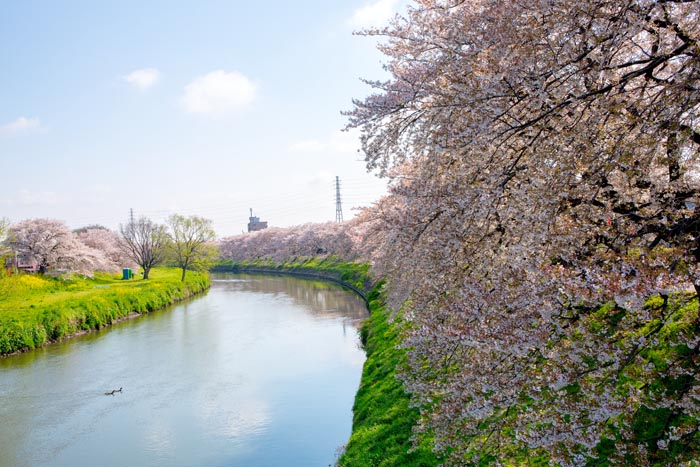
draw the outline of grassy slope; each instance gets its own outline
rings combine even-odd
[[[392,466],[413,467],[428,467],[437,465],[439,462],[428,446],[424,444],[413,450],[411,441],[412,429],[418,418],[418,409],[409,407],[409,398],[396,376],[396,370],[403,364],[404,352],[396,348],[400,341],[399,320],[391,322],[377,286],[369,295],[371,316],[362,326],[362,339],[367,355],[360,386],[354,404],[353,430],[345,451],[337,464],[342,467],[388,467]]]
[[[157,269],[152,271],[149,281],[140,280],[122,281],[117,276],[99,275],[92,279],[78,278],[67,280],[30,275],[0,276],[0,354],[34,348],[52,340],[56,340],[80,331],[100,328],[127,316],[132,312],[144,313],[156,310],[209,288],[208,274],[189,273],[185,282],[180,282],[180,269]]]

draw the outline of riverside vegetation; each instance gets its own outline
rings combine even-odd
[[[694,295],[687,293],[667,297],[655,296],[646,301],[643,311],[655,317],[648,325],[625,337],[618,330],[629,312],[611,303],[590,309],[584,326],[604,335],[618,334],[621,340],[655,341],[646,347],[638,346],[637,357],[619,369],[615,384],[619,391],[637,391],[644,401],[630,422],[631,430],[627,433],[617,432],[615,437],[628,437],[648,449],[648,458],[652,466],[681,465],[677,459],[687,459],[699,449],[697,431],[680,434],[686,425],[694,422],[679,409],[655,406],[652,402],[655,393],[679,398],[688,391],[694,379],[686,371],[694,365],[694,348],[678,344],[679,337],[697,327],[698,303]],[[371,316],[361,327],[361,339],[367,355],[361,383],[354,405],[353,431],[346,449],[338,463],[339,467],[435,466],[441,462],[432,447],[433,439],[423,436],[417,445],[412,444],[413,431],[420,418],[419,409],[412,406],[409,394],[399,378],[401,371],[407,371],[406,346],[402,341],[409,323],[398,314],[393,316],[386,306],[381,282],[367,296]],[[494,435],[500,438],[501,455],[511,458],[511,465],[545,467],[551,464],[551,453],[541,449],[520,447],[515,437],[516,415],[507,412],[488,421]],[[596,445],[594,456],[587,457],[584,462],[585,467],[609,467],[620,454],[615,448],[616,438],[604,439]],[[566,397],[574,401],[579,391],[578,384],[565,386]],[[530,411],[531,400],[523,396],[516,410],[524,412]],[[495,456],[484,453],[479,466],[495,465]],[[665,431],[678,431],[679,436],[666,444],[662,442]],[[449,371],[436,371],[436,377],[449,377],[460,370],[454,368]],[[674,371],[666,362],[678,359],[684,363]],[[592,359],[586,362],[593,371],[600,363]],[[650,373],[655,373],[654,383],[646,388]],[[684,465],[699,466],[698,461],[690,461]],[[609,420],[610,426],[614,426],[617,420]]]
[[[353,288],[367,300],[366,294],[373,288],[373,282],[369,274],[370,264],[350,262],[334,256],[328,257],[296,257],[280,262],[269,259],[254,259],[241,261],[227,260],[221,260],[213,267],[212,271],[236,272],[259,271],[297,275],[313,274],[317,277],[341,282]]]
[[[688,460],[699,450],[697,430],[686,431],[695,421],[682,411],[653,403],[657,394],[680,399],[692,388],[695,348],[685,344],[681,337],[697,328],[698,319],[698,301],[693,293],[678,293],[669,295],[656,295],[646,300],[642,310],[626,310],[612,302],[579,310],[578,327],[601,336],[616,336],[617,345],[635,347],[634,351],[623,365],[612,368],[608,384],[616,387],[618,391],[634,393],[639,397],[639,408],[626,423],[631,427],[629,431],[619,431],[597,443],[593,455],[584,457],[582,466],[590,467],[606,467],[614,465],[621,454],[614,446],[621,441],[637,443],[648,451],[647,458],[652,466],[679,465],[697,466],[697,462]],[[367,355],[360,386],[355,398],[352,434],[338,462],[338,467],[381,466],[434,466],[446,460],[435,453],[434,439],[424,435],[416,439],[414,431],[421,419],[419,408],[402,382],[409,368],[407,359],[410,349],[405,340],[413,323],[403,316],[404,310],[391,312],[385,304],[386,296],[382,281],[374,284],[367,265],[348,262],[334,257],[324,258],[296,257],[289,261],[279,263],[263,256],[248,261],[220,263],[220,267],[230,270],[258,269],[283,273],[314,272],[333,275],[363,290],[371,315],[361,328],[361,340]],[[516,437],[517,417],[531,410],[532,400],[524,395],[518,399],[517,407],[489,419],[487,427],[500,441],[499,455],[510,459],[509,465],[525,465],[543,467],[554,464],[552,452],[542,448],[521,446]],[[649,323],[630,332],[625,327],[625,321],[640,313],[649,314]],[[432,369],[435,378],[454,378],[461,370],[457,366]],[[569,384],[562,389],[565,398],[574,404],[580,391],[580,384]],[[481,457],[480,466],[496,465],[496,456],[485,450],[475,454]],[[585,362],[591,372],[611,366],[589,357]],[[668,430],[679,434],[667,443],[663,440]],[[615,427],[619,420],[609,419],[609,427]],[[681,361],[679,366],[670,366],[668,361]],[[574,419],[568,418],[562,423],[571,423]],[[543,358],[538,364],[546,365]]]
[[[192,272],[182,282],[180,269],[162,268],[152,270],[151,280],[133,280],[123,281],[113,275],[97,273],[93,278],[74,277],[66,279],[24,274],[0,276],[0,355],[31,349],[78,333],[101,328],[135,313],[143,314],[157,310],[206,290],[210,284],[208,273]]]
[[[414,448],[411,440],[413,427],[419,419],[419,409],[410,406],[410,396],[405,391],[397,375],[397,371],[405,365],[405,352],[399,348],[401,340],[401,320],[391,320],[390,312],[386,308],[382,290],[383,282],[379,282],[367,295],[370,318],[363,323],[361,330],[361,340],[367,356],[363,369],[362,377],[353,408],[353,431],[344,452],[338,462],[338,467],[362,467],[366,466],[385,467],[395,466],[416,467],[428,467],[438,465],[438,459],[431,450],[429,443],[425,442]]]

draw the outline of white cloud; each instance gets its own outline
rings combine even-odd
[[[123,77],[124,81],[136,88],[143,91],[151,87],[156,84],[160,77],[160,71],[154,68],[136,69]]]
[[[246,107],[253,102],[256,96],[256,86],[248,77],[237,71],[226,72],[222,70],[217,70],[199,77],[185,87],[182,104],[187,112],[202,114],[221,114],[233,110],[238,110]]]
[[[337,131],[332,133],[329,137],[324,140],[315,139],[303,140],[289,144],[287,148],[290,152],[299,153],[317,153],[326,152],[338,154],[355,154],[360,147],[359,138],[359,133],[356,129],[349,131]]]
[[[387,25],[388,21],[393,17],[399,4],[399,0],[377,0],[354,11],[354,13],[349,22],[352,26],[360,28],[366,28],[377,27]]]
[[[12,135],[20,133],[33,131],[38,130],[42,128],[40,120],[37,118],[33,118],[19,117],[12,122],[11,122],[0,127],[0,135]]]

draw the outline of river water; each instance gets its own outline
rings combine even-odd
[[[232,275],[213,275],[212,287],[206,295],[162,311],[117,324],[112,327],[23,354],[0,359],[0,466],[16,467],[31,466],[109,467],[140,466],[246,466],[325,467],[335,462],[338,449],[350,436],[353,398],[359,384],[364,355],[360,348],[357,327],[367,313],[363,300],[335,285],[287,277]],[[121,387],[123,392],[104,394]]]

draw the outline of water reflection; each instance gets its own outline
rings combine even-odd
[[[326,466],[333,463],[335,449],[346,442],[350,432],[352,404],[364,357],[358,345],[356,321],[367,316],[363,300],[335,285],[282,277],[216,275],[210,294],[167,311],[121,323],[106,331],[92,334],[0,361],[0,466],[184,466],[188,465],[245,466]],[[125,391],[106,397],[103,392],[122,387]]]
[[[339,316],[357,320],[364,319],[367,315],[366,309],[360,297],[338,285],[321,281],[314,281],[287,276],[273,276],[238,274],[232,278],[230,274],[212,274],[212,280],[219,286],[226,287],[230,290],[235,291],[281,295],[291,298],[298,305],[307,307],[311,313],[319,317],[335,318]]]

